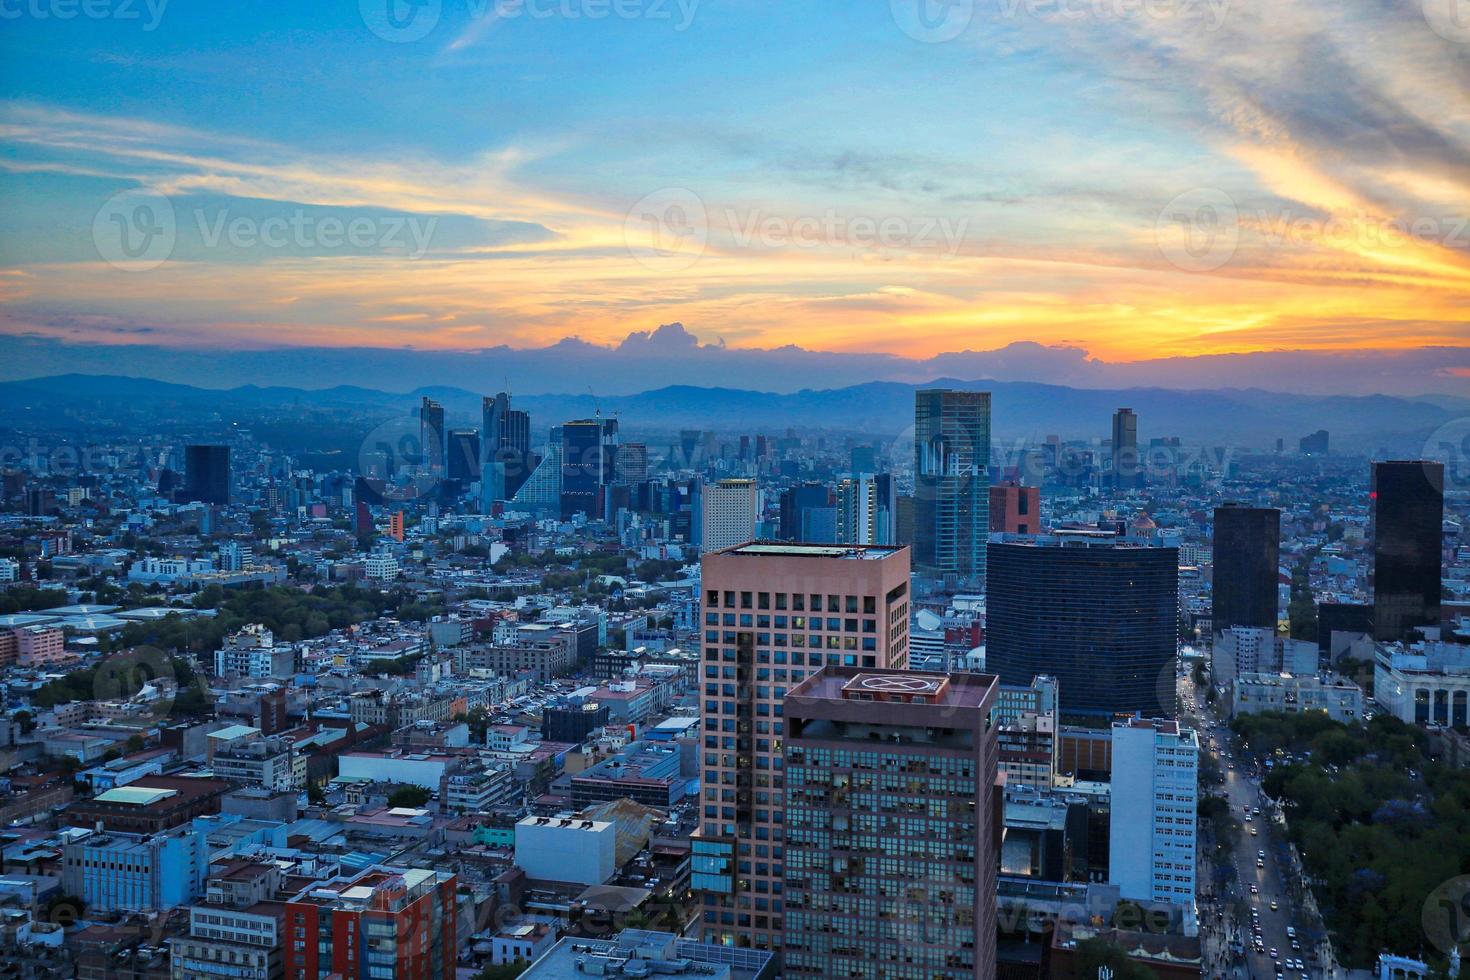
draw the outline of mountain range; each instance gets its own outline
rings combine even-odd
[[[515,395],[512,405],[531,412],[534,439],[541,440],[550,424],[600,413],[618,417],[625,434],[666,434],[681,428],[780,433],[788,427],[814,428],[900,439],[912,422],[914,391],[925,386],[991,391],[994,434],[997,439],[1107,438],[1112,412],[1125,405],[1138,413],[1140,440],[1176,435],[1187,445],[1226,444],[1269,449],[1279,437],[1292,449],[1300,436],[1323,427],[1331,432],[1335,449],[1419,455],[1436,430],[1470,416],[1470,400],[1451,397],[1319,396],[1230,388],[1185,391],[1165,388],[1087,389],[1029,382],[936,378],[922,384],[883,382],[784,393],[678,385],[612,397],[572,394]],[[247,386],[215,389],[121,376],[62,375],[0,383],[0,423],[25,431],[44,412],[49,418],[103,416],[121,409],[155,414],[181,421],[290,415],[293,410],[372,419],[411,415],[424,395],[445,405],[448,426],[478,426],[481,393],[451,386],[431,386],[400,393],[348,385],[319,389]]]
[[[811,350],[792,345],[766,349],[728,347],[720,341],[704,342],[679,322],[631,333],[611,346],[568,337],[538,348],[494,347],[462,350],[349,347],[284,347],[246,351],[219,346],[176,348],[145,344],[82,344],[22,333],[5,334],[6,318],[0,313],[0,381],[69,373],[123,375],[220,389],[251,382],[311,389],[339,383],[396,391],[428,385],[447,385],[472,390],[509,390],[518,395],[594,392],[600,396],[633,395],[672,381],[700,387],[731,386],[790,394],[814,387],[839,388],[877,381],[919,384],[938,378],[980,378],[1105,390],[1144,387],[1183,389],[1254,388],[1314,395],[1470,395],[1470,345],[1411,348],[1280,350],[1109,361],[1079,346],[1018,341],[994,350],[966,350],[929,355]]]

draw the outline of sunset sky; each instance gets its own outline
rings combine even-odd
[[[250,349],[298,345],[447,349],[545,346],[570,336],[604,344],[676,320],[706,343],[927,355],[1027,341],[1076,346],[1111,360],[1274,349],[1470,346],[1470,25],[1453,20],[1448,0],[988,0],[915,10],[911,0],[842,4],[713,0],[330,0],[301,4],[92,0],[103,15],[61,19],[63,0],[13,0],[0,21],[0,332],[72,342]]]

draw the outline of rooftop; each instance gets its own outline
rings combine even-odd
[[[129,785],[109,790],[95,797],[98,802],[142,806],[148,806],[177,794],[178,790]]]
[[[610,977],[655,975],[667,977],[691,977],[706,980],[753,980],[770,975],[772,954],[764,951],[712,944],[679,938],[670,933],[627,929],[611,940],[565,938],[522,973],[522,980],[578,980],[594,972]]]
[[[757,541],[733,547],[716,553],[720,555],[728,555],[865,560],[881,560],[902,550],[902,546],[868,545],[841,545],[764,542]]]

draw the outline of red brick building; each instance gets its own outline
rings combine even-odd
[[[456,875],[422,869],[378,866],[358,874],[309,885],[286,904],[285,980],[337,980],[454,980],[456,972]]]

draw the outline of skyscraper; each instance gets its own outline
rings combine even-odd
[[[649,476],[647,444],[639,442],[627,442],[620,445],[617,452],[616,473],[618,482],[632,484],[647,481]]]
[[[1002,484],[991,486],[989,492],[989,529],[992,533],[997,532],[1024,534],[1040,533],[1040,491],[1038,487],[1024,487],[1013,481],[1007,481]]]
[[[420,442],[423,464],[432,472],[443,474],[444,470],[445,454],[445,437],[444,410],[442,404],[426,396],[422,398],[420,413]]]
[[[617,419],[596,418],[565,422],[562,427],[562,463],[561,516],[565,519],[581,511],[591,520],[605,519],[606,488],[614,480],[618,433]]]
[[[893,526],[896,508],[895,486],[890,474],[854,476],[843,480],[836,486],[836,541],[840,543],[869,544],[895,544],[896,533]]]
[[[988,978],[996,976],[996,829],[997,736],[989,721],[999,685],[992,675],[914,671],[889,672],[830,666],[801,682],[785,699],[785,844],[783,970],[784,976],[843,977]]]
[[[1059,679],[1062,713],[1105,716],[1122,711],[1169,717],[1175,713],[1173,677],[1178,635],[1178,549],[1137,546],[1101,532],[1059,532],[1052,536],[990,543],[987,624],[987,665],[1006,685],[1029,685],[1037,674],[1049,674]]]
[[[1195,897],[1199,742],[1196,731],[1180,727],[1176,721],[1143,719],[1112,724],[1112,770],[1109,863],[1109,882],[1120,887],[1123,899],[1145,902],[1165,902],[1184,908],[1192,919]]]
[[[1320,429],[1310,435],[1302,437],[1299,441],[1299,452],[1304,455],[1327,455],[1329,451],[1330,438],[1328,430]]]
[[[803,536],[803,512],[815,508],[825,508],[831,506],[831,490],[826,484],[815,482],[806,482],[789,487],[781,492],[779,506],[779,537],[786,541],[810,540]]]
[[[481,430],[483,455],[482,464],[493,460],[498,452],[504,445],[506,415],[509,411],[509,394],[502,392],[492,396],[482,396],[482,423]]]
[[[727,479],[705,486],[702,499],[703,511],[701,546],[704,551],[717,551],[755,540],[758,516],[758,490],[756,481],[748,479]]]
[[[1443,463],[1423,460],[1376,462],[1372,465],[1371,495],[1373,528],[1375,639],[1386,641],[1405,639],[1414,628],[1439,625],[1441,617],[1443,500],[1444,474]]]
[[[1141,469],[1137,437],[1137,417],[1131,408],[1123,407],[1114,412],[1112,423],[1112,465],[1113,487],[1120,489],[1134,489],[1141,485]]]
[[[228,505],[230,496],[230,447],[221,445],[190,445],[185,447],[185,477],[183,489],[178,492],[177,499],[181,502],[198,502],[217,505]]]
[[[983,581],[986,571],[986,547],[988,523],[991,394],[926,388],[915,393],[915,480],[914,561],[921,569],[932,574],[954,574],[965,580]]]
[[[448,454],[447,465],[447,476],[453,480],[459,480],[466,484],[480,478],[481,439],[480,432],[475,429],[459,429],[449,431],[447,441]]]
[[[1236,503],[1227,503],[1214,510],[1212,628],[1215,633],[1237,626],[1275,629],[1278,618],[1278,581],[1280,530],[1280,513],[1279,509],[1250,507]]]
[[[783,859],[782,701],[789,690],[826,664],[872,671],[904,670],[908,666],[909,554],[908,548],[769,544],[751,544],[705,555],[702,562],[704,640],[700,826],[692,842],[693,888],[700,893],[702,935],[706,940],[775,950],[781,944]]]

